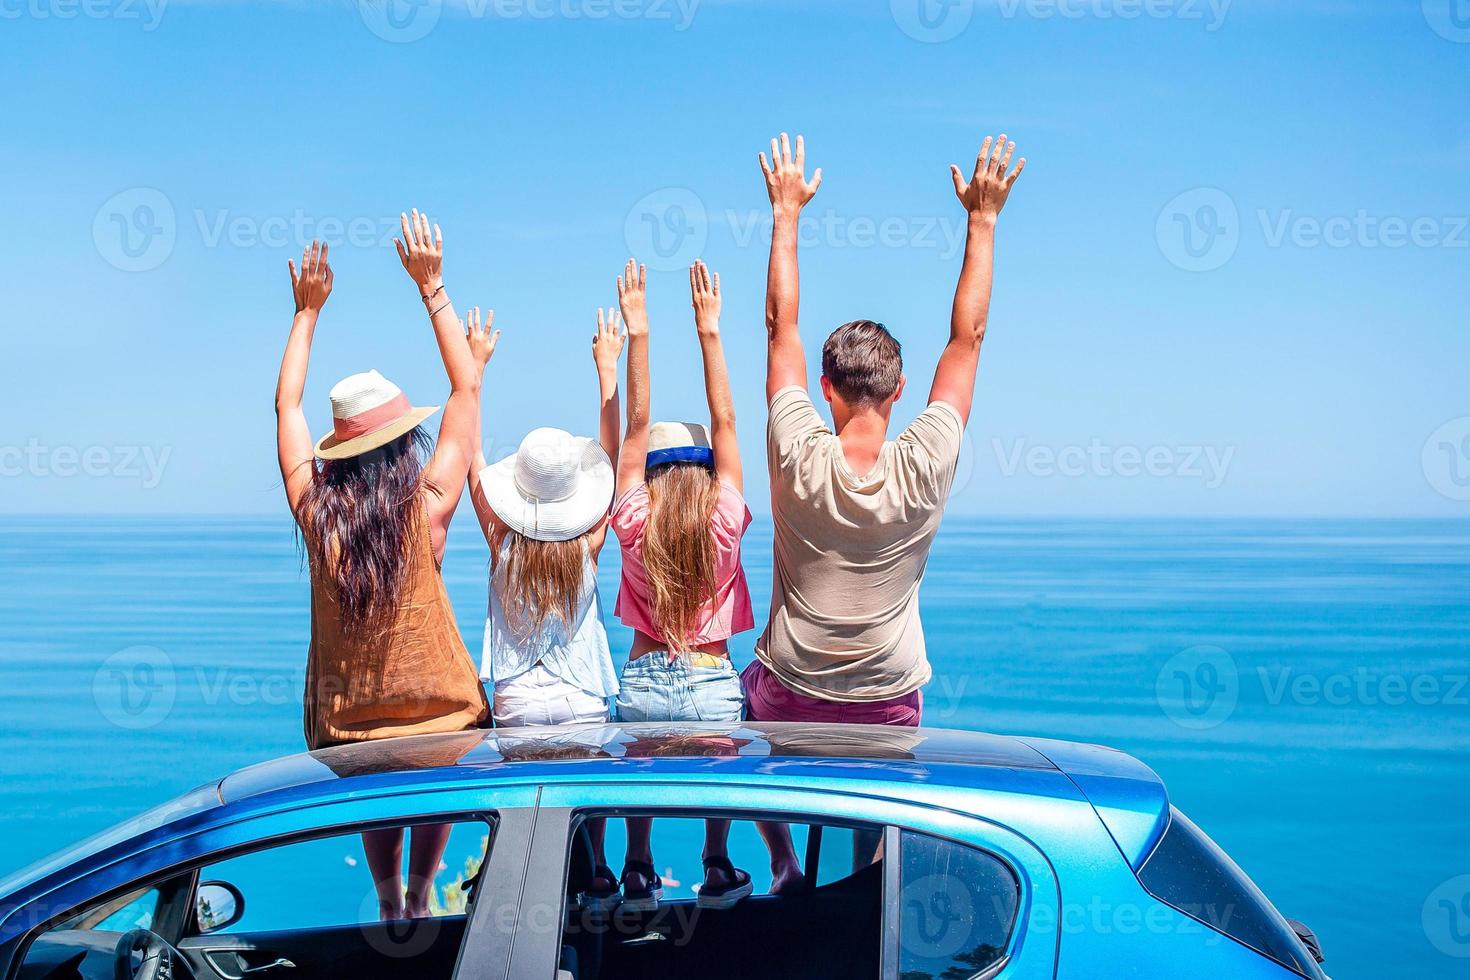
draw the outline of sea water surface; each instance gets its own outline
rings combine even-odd
[[[1138,755],[1164,777],[1173,800],[1235,857],[1286,914],[1312,924],[1322,939],[1334,978],[1470,976],[1470,753],[1470,523],[1402,521],[949,521],[944,524],[923,588],[923,614],[935,678],[926,690],[926,724],[1102,742]],[[301,750],[301,690],[308,630],[307,587],[287,518],[0,518],[0,680],[5,707],[0,736],[0,875],[234,768]],[[486,549],[463,514],[452,532],[444,573],[465,637],[477,656],[485,602]],[[758,610],[770,592],[769,524],[759,519],[746,539],[746,565]],[[358,896],[365,869],[349,840],[315,892],[341,886]],[[657,856],[682,894],[699,878],[697,841],[686,852]],[[735,856],[765,885],[762,855],[753,834],[737,829]],[[601,576],[608,605],[616,587],[616,548],[609,548]],[[111,669],[139,663],[138,646],[160,670],[150,678]],[[737,664],[749,662],[753,634],[735,642]],[[628,633],[610,622],[616,648],[626,649]]]

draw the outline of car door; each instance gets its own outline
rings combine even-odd
[[[519,980],[612,980],[658,972],[712,978],[747,975],[809,977],[825,976],[898,978],[956,976],[1025,980],[1047,980],[1055,976],[1059,921],[1058,881],[1045,856],[1018,834],[978,816],[840,791],[681,780],[677,782],[617,782],[544,786],[527,864],[527,885],[511,951],[511,974]],[[854,841],[871,837],[872,866],[826,885],[818,877],[811,839],[823,834],[805,832],[809,889],[796,896],[761,895],[768,878],[761,855],[744,855],[758,892],[730,911],[702,912],[693,898],[667,894],[656,921],[613,917],[589,927],[586,915],[578,912],[569,876],[574,876],[580,829],[589,816],[617,817],[630,814],[672,820],[765,818],[790,824],[851,829]],[[1001,919],[988,912],[996,897],[975,891],[981,881],[993,881],[1006,903]],[[1005,934],[977,941],[975,930],[989,915],[992,926],[1004,919]],[[608,860],[616,870],[622,854],[609,853]],[[871,955],[861,952],[872,933]]]

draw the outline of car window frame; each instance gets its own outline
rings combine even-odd
[[[882,980],[899,980],[901,910],[895,906],[900,890],[902,832],[908,831],[987,853],[1007,867],[1019,883],[1017,910],[1005,957],[985,975],[987,980],[1015,980],[1054,976],[1060,949],[1060,889],[1054,867],[1034,844],[1002,825],[962,811],[864,795],[849,788],[761,786],[680,779],[655,783],[605,780],[543,786],[527,865],[528,883],[522,898],[524,906],[562,909],[574,827],[588,809],[604,813],[632,812],[670,819],[700,817],[715,812],[734,821],[765,819],[793,823],[812,822],[882,828],[885,852],[901,855],[899,860],[885,863],[883,937],[880,959]],[[563,916],[557,915],[553,935],[518,916],[516,932],[524,937],[510,950],[513,977],[555,979],[560,954]]]
[[[510,938],[495,934],[495,911],[512,899],[519,907],[536,806],[536,787],[515,784],[486,793],[486,787],[375,796],[267,811],[220,823],[180,838],[159,841],[32,899],[14,914],[30,914],[39,921],[13,942],[0,963],[0,977],[16,980],[32,944],[55,926],[97,904],[145,888],[156,887],[170,896],[168,932],[157,932],[173,946],[210,934],[195,935],[191,927],[193,898],[201,869],[234,857],[304,841],[356,834],[370,830],[426,824],[494,819],[485,872],[515,889],[500,902],[474,902],[470,911],[451,980],[505,976],[500,967],[508,961]],[[128,876],[125,882],[88,894],[88,881],[104,879],[114,881],[120,874]],[[63,911],[37,916],[50,904],[53,908],[65,901]],[[375,806],[398,812],[374,817],[369,811]],[[191,855],[185,860],[176,860],[177,851],[187,848]],[[250,834],[252,826],[262,831],[258,837]]]

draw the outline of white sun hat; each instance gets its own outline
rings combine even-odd
[[[399,387],[374,370],[349,376],[338,382],[329,392],[333,417],[333,432],[317,442],[315,453],[318,458],[329,460],[347,459],[387,445],[415,428],[439,410],[437,406],[413,407]]]
[[[514,455],[482,469],[479,475],[488,503],[502,523],[523,536],[540,541],[568,541],[588,531],[607,515],[612,501],[615,477],[610,459],[596,441],[554,428],[538,428],[527,434]]]

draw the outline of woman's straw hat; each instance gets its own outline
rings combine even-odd
[[[345,377],[329,391],[333,416],[333,432],[317,442],[315,453],[319,459],[336,460],[350,458],[387,445],[415,428],[438,411],[439,407],[412,407],[401,389],[374,370]]]

